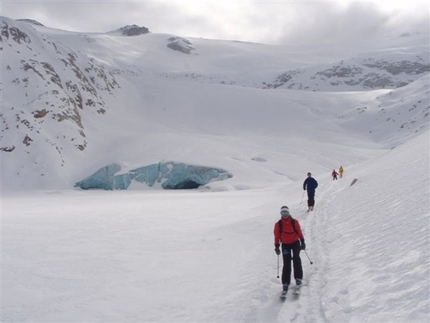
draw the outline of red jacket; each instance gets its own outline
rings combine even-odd
[[[274,233],[274,241],[275,245],[278,244],[291,244],[295,242],[300,239],[304,239],[299,222],[295,218],[294,220],[295,228],[295,232],[292,225],[292,217],[288,217],[287,219],[282,218],[282,234],[280,231],[279,222],[275,222]]]

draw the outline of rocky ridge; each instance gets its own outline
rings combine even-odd
[[[13,96],[9,95],[0,117],[2,122],[2,130],[0,136],[0,151],[11,153],[16,149],[24,150],[30,153],[30,145],[50,145],[63,165],[65,161],[61,153],[67,146],[83,151],[87,146],[84,122],[84,114],[104,115],[109,109],[104,100],[102,95],[111,94],[120,87],[114,76],[114,72],[94,59],[86,57],[54,41],[48,37],[40,35],[30,27],[23,25],[19,27],[15,26],[13,21],[2,20],[0,26],[0,40],[4,66],[3,71],[3,80],[12,79],[11,84],[7,84],[7,93],[17,93]],[[45,131],[53,123],[60,123],[71,131],[59,133],[49,139],[44,136]],[[43,47],[43,51],[36,50]]]
[[[430,64],[427,57],[418,56],[411,58],[406,53],[404,58],[400,57],[396,60],[376,59],[369,57],[357,60],[342,61],[333,65],[316,69],[298,69],[285,72],[279,75],[275,80],[270,83],[264,83],[264,88],[284,88],[298,90],[327,91],[336,91],[336,87],[348,87],[352,90],[363,90],[386,89],[398,88],[409,84],[430,71]]]

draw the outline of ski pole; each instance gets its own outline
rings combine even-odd
[[[306,250],[303,250],[305,253],[310,262],[311,266],[313,263],[309,257],[308,252],[307,254]]]
[[[279,255],[277,255],[277,278],[279,278]]]
[[[304,196],[305,190],[303,190],[303,192],[300,204],[302,204]]]

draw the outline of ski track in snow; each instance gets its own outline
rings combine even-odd
[[[325,316],[324,302],[321,292],[327,285],[326,273],[328,268],[329,256],[327,246],[324,237],[327,231],[327,222],[331,205],[331,198],[338,190],[343,188],[343,186],[339,187],[336,183],[330,183],[321,186],[317,191],[315,211],[307,212],[306,193],[302,202],[298,205],[293,205],[293,207],[302,210],[292,216],[299,220],[303,229],[308,248],[306,251],[308,255],[302,250],[301,256],[304,273],[304,283],[299,297],[292,294],[292,289],[294,286],[293,271],[291,272],[292,284],[286,300],[281,300],[279,297],[281,290],[281,285],[280,280],[276,279],[270,280],[273,282],[269,299],[263,303],[261,307],[257,312],[255,319],[245,320],[245,322],[295,322],[299,323],[324,322],[329,322]],[[282,258],[280,258],[280,276],[282,272]],[[265,291],[263,299],[267,299],[267,294]]]
[[[315,211],[309,213],[309,217],[306,222],[305,228],[310,231],[307,236],[315,250],[313,254],[315,259],[311,258],[313,262],[308,278],[310,286],[305,310],[301,311],[301,315],[305,317],[298,318],[297,322],[328,322],[325,313],[325,309],[323,295],[321,292],[327,289],[327,274],[329,271],[330,251],[327,245],[326,234],[327,236],[327,228],[330,224],[330,220],[331,198],[335,193],[338,188],[336,181],[328,184],[322,185],[317,189]]]

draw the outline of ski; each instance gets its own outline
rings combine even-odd
[[[297,285],[299,286],[296,286],[293,292],[293,295],[298,296],[300,295],[301,287],[301,285]]]
[[[287,296],[287,292],[289,291],[285,290],[281,293],[280,298],[282,299],[280,300],[285,300]]]

